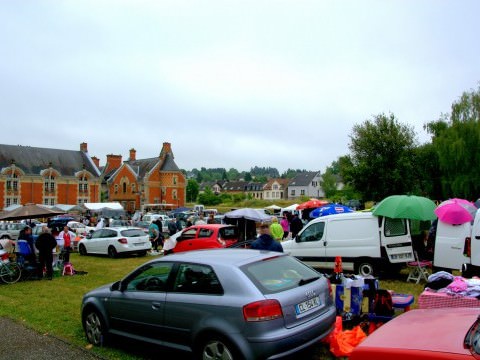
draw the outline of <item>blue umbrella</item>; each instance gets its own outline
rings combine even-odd
[[[316,218],[322,216],[330,215],[334,214],[347,213],[352,212],[354,211],[350,208],[340,204],[332,203],[315,209],[309,214],[310,218]]]

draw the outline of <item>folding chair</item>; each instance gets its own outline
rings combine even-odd
[[[424,260],[420,260],[416,251],[414,251],[414,255],[415,261],[409,262],[408,261],[407,266],[410,270],[407,279],[407,283],[411,280],[416,282],[417,285],[423,278],[428,283],[428,277],[430,274],[428,270],[432,265],[431,261]]]

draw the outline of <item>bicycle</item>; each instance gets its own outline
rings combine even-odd
[[[1,260],[0,263],[0,278],[4,283],[11,284],[16,283],[20,279],[22,271],[20,266],[15,262],[11,262],[8,260]]]

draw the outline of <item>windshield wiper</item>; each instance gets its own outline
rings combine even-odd
[[[320,278],[318,276],[314,276],[316,277],[313,277],[305,279],[301,279],[298,283],[299,287],[300,286],[307,284],[316,280]]]

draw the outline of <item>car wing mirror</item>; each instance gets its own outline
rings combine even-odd
[[[113,283],[110,288],[111,291],[123,291],[122,287],[122,283],[121,281],[117,281]]]

